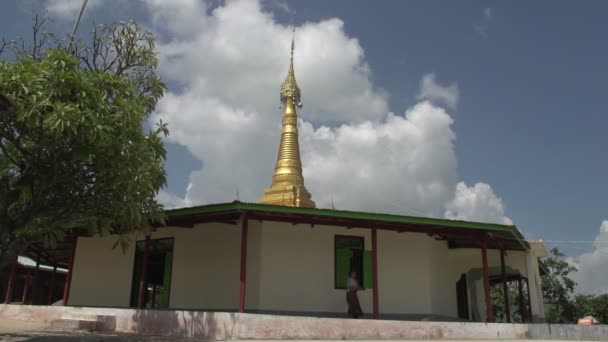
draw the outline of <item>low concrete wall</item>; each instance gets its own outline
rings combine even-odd
[[[49,323],[56,319],[98,316],[116,316],[116,331],[122,332],[196,338],[220,341],[225,340],[253,339],[268,340],[277,339],[292,340],[305,339],[309,340],[318,339],[326,340],[361,339],[371,340],[386,339],[390,340],[425,339],[459,339],[464,340],[487,339],[539,339],[608,340],[608,326],[590,326],[586,327],[570,325],[477,323],[392,321],[382,320],[359,320],[332,318],[318,318],[215,312],[94,308],[60,307],[13,305],[0,305],[0,318]]]
[[[582,326],[571,324],[531,324],[528,329],[528,335],[530,339],[570,340],[601,341],[608,341],[608,325]]]

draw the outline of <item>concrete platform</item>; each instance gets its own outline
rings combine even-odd
[[[215,341],[234,340],[436,340],[442,339],[457,340],[585,340],[608,341],[608,326],[587,326],[565,325],[440,322],[361,320],[330,318],[320,318],[196,311],[119,309],[7,305],[0,305],[0,319],[12,319],[49,324],[53,321],[70,317],[95,316],[114,317],[116,332],[198,339]]]

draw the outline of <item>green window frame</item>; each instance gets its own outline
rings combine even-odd
[[[334,244],[334,289],[346,289],[347,281],[351,271],[356,271],[359,277],[359,281],[362,288],[373,288],[372,256],[371,251],[365,250],[365,240],[363,236],[340,235],[335,235]]]

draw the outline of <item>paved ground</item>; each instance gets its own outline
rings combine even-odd
[[[64,341],[71,342],[82,341],[86,342],[101,341],[119,342],[136,341],[148,341],[153,342],[168,341],[201,341],[194,339],[180,339],[161,337],[132,335],[132,334],[97,334],[69,332],[64,332],[50,329],[47,325],[21,321],[0,319],[0,341],[13,342],[57,342]]]
[[[44,324],[35,323],[20,321],[0,319],[0,341],[15,342],[57,342],[64,341],[71,342],[82,341],[86,342],[101,341],[119,342],[136,341],[146,341],[155,342],[166,341],[170,342],[175,341],[201,341],[193,339],[181,339],[161,337],[143,336],[128,334],[93,334],[83,333],[63,332],[50,329]],[[281,342],[279,341],[255,341],[258,342]],[[501,340],[501,342],[516,342],[512,341]],[[317,340],[312,342],[326,342]],[[370,341],[356,341],[359,342],[372,342]],[[538,340],[536,342],[544,342]],[[301,342],[307,341],[297,341]],[[459,341],[449,341],[453,342]]]

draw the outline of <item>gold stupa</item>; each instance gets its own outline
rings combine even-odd
[[[294,42],[292,39],[291,50],[291,61],[287,77],[282,86],[280,94],[280,100],[284,109],[281,138],[279,150],[271,187],[266,189],[260,203],[266,204],[314,208],[316,203],[311,200],[311,195],[305,187],[302,171],[302,165],[300,156],[298,136],[298,124],[296,108],[302,108],[300,100],[301,93],[296,81],[293,64]]]

